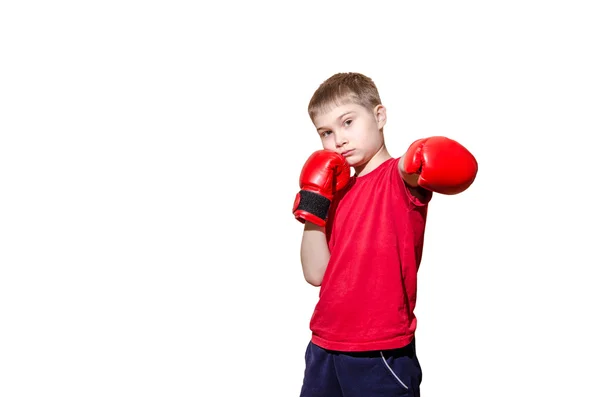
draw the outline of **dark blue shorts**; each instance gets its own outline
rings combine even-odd
[[[355,353],[326,350],[310,342],[307,348],[305,357],[306,367],[300,397],[368,397],[391,396],[407,396],[416,397],[420,396],[419,388],[422,377],[421,369],[416,354],[414,338],[410,344],[402,348],[391,350],[361,352]]]

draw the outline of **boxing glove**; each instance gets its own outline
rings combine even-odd
[[[296,219],[302,223],[307,221],[315,224],[319,226],[325,226],[330,205],[335,193],[347,185],[350,179],[350,167],[344,157],[332,151],[324,150],[320,150],[313,153],[306,161],[301,171],[299,180],[300,190],[297,194],[294,203],[293,212]]]
[[[454,140],[441,136],[436,136],[417,140],[412,143],[403,157],[403,167],[405,172],[409,174],[419,174],[418,185],[428,190],[442,194],[451,195],[460,193],[467,189],[473,182],[478,170],[478,165],[474,156],[463,146]]]

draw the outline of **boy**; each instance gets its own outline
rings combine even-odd
[[[295,199],[293,210],[295,217],[305,225],[301,243],[301,261],[305,280],[315,286],[320,286],[319,299],[310,322],[312,334],[305,356],[306,364],[301,397],[328,397],[419,396],[421,370],[415,351],[414,337],[416,326],[414,311],[416,302],[417,274],[421,258],[428,203],[433,193],[456,194],[468,188],[474,180],[478,169],[476,160],[468,150],[453,140],[438,136],[418,140],[411,144],[403,157],[393,158],[386,148],[383,136],[386,114],[375,85],[371,79],[359,73],[338,73],[323,82],[315,92],[308,106],[309,114],[320,136],[323,148],[310,156],[300,173],[300,190]],[[352,166],[355,175],[349,175]]]

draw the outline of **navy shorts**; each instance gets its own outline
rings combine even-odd
[[[420,396],[419,388],[422,378],[421,368],[416,355],[414,338],[410,344],[402,348],[390,350],[362,352],[338,352],[324,349],[310,342],[307,348],[305,357],[306,365],[300,397],[368,397],[391,396],[407,396],[416,397]]]

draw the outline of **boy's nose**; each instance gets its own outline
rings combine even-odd
[[[336,132],[335,135],[335,142],[337,147],[341,147],[345,144],[347,144],[347,140],[346,137],[342,134],[338,132]]]

